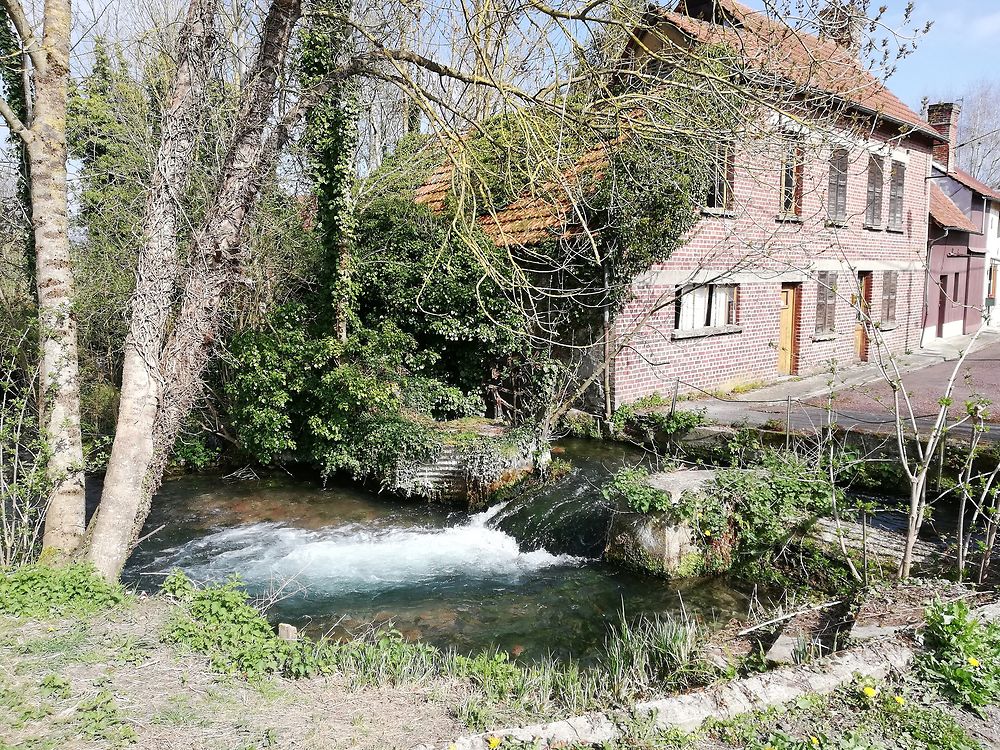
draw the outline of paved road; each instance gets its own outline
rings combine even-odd
[[[894,433],[893,401],[891,388],[873,366],[855,368],[833,377],[826,375],[785,381],[725,400],[710,396],[691,403],[706,409],[710,417],[723,424],[745,423],[755,425],[785,423],[787,411],[793,430],[813,431],[825,424],[828,395],[833,389],[835,420],[842,429]],[[938,404],[954,371],[961,344],[965,339],[918,352],[901,359],[900,366],[904,388],[910,399],[913,413],[922,429],[930,428],[938,412]],[[970,399],[983,398],[992,402],[987,408],[987,420],[991,425],[987,438],[1000,441],[1000,335],[988,334],[979,337],[978,345],[965,360],[956,378],[950,415],[953,420],[962,416]]]

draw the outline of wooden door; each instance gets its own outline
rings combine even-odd
[[[785,375],[795,374],[798,362],[798,340],[796,318],[796,312],[798,304],[799,290],[799,284],[783,284],[781,289],[779,329],[779,346],[778,369],[779,373]]]
[[[868,361],[869,355],[869,331],[872,294],[872,272],[858,272],[858,292],[855,305],[857,312],[855,334],[855,353],[858,360],[863,361]]]

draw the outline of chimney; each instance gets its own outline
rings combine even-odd
[[[819,38],[832,41],[855,55],[861,53],[863,24],[865,16],[858,8],[855,0],[828,0],[827,4],[818,14]]]
[[[951,172],[955,167],[955,141],[958,130],[958,121],[961,109],[959,104],[949,102],[930,104],[927,108],[927,121],[943,138],[947,139],[948,143],[937,145],[933,148],[933,157],[934,161],[944,166],[947,172]]]

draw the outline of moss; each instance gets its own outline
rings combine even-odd
[[[700,552],[691,552],[682,556],[677,570],[675,576],[679,578],[684,578],[695,577],[702,574],[706,571],[706,563],[704,555]]]

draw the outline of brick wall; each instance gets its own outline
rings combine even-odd
[[[774,138],[737,151],[734,190],[734,212],[725,216],[704,216],[684,245],[672,257],[635,281],[632,299],[616,319],[616,334],[624,348],[616,359],[614,373],[616,406],[655,392],[668,393],[679,378],[682,391],[695,388],[712,389],[777,378],[781,284],[797,284],[800,296],[797,375],[854,365],[856,312],[852,305],[858,271],[872,272],[872,316],[879,321],[885,273],[898,273],[896,324],[882,333],[887,349],[899,353],[919,346],[923,312],[928,206],[927,177],[930,167],[930,143],[922,139],[893,137],[888,132],[836,144],[850,147],[847,220],[844,226],[826,225],[830,145],[809,141],[804,161],[801,223],[778,221],[781,159]],[[711,280],[740,285],[738,327],[711,335],[675,339],[673,299],[677,286],[687,283],[703,284]],[[888,214],[890,157],[906,162],[902,231],[864,228],[869,148],[880,148],[886,155],[886,178],[883,191],[883,225]],[[815,337],[817,300],[816,272],[838,272],[835,334],[831,337]]]

